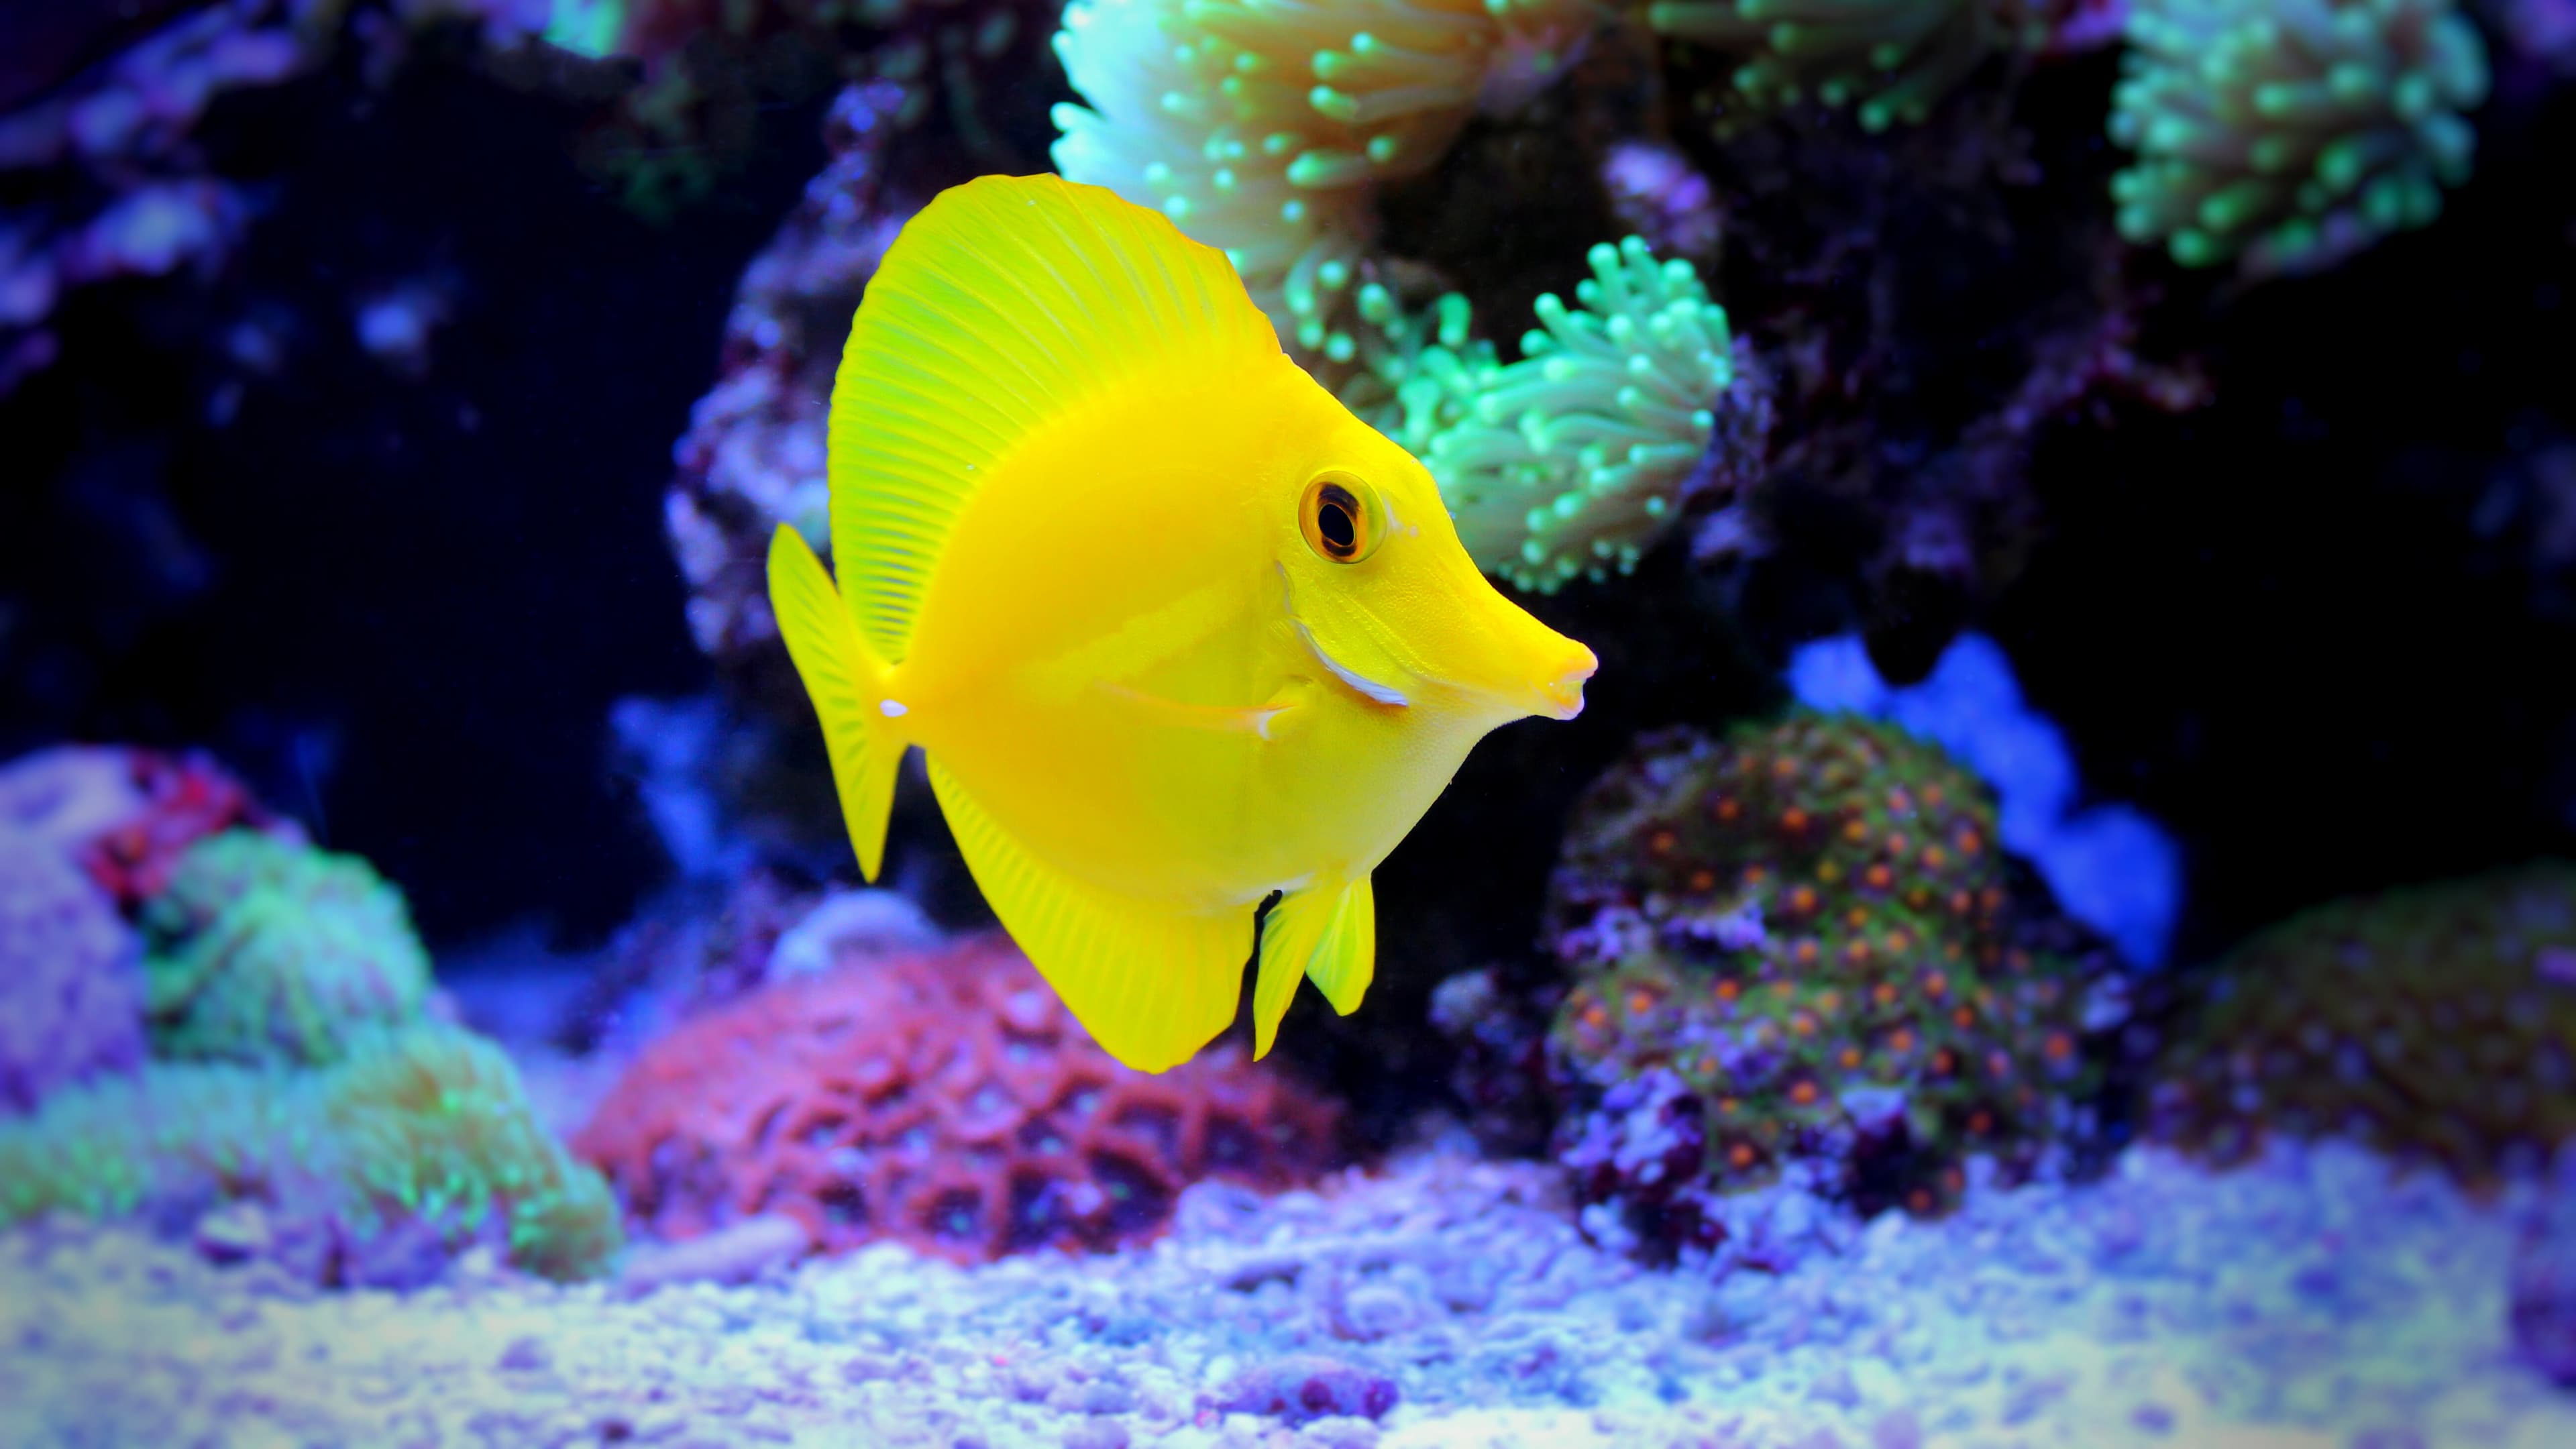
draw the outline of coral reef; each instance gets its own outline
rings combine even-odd
[[[1186,1183],[1212,1175],[1278,1188],[1322,1169],[1334,1152],[1334,1114],[1226,1047],[1156,1077],[1122,1067],[1090,1041],[1016,949],[991,936],[946,949],[793,978],[694,1018],[646,1048],[574,1144],[618,1185],[637,1227],[665,1237],[690,1238],[762,1212],[795,1216],[825,1252],[888,1238],[966,1262],[1044,1246],[1099,1249],[1158,1235]]]
[[[2482,877],[2337,901],[2278,924],[2241,945],[2201,982],[2185,1024],[2156,1064],[2152,1116],[2156,1131],[2220,1162],[2242,1161],[2269,1135],[2351,1134],[2402,1160],[2434,1163],[2474,1187],[2535,1166],[2576,1127],[2576,864],[2542,862]]]
[[[33,1110],[57,1090],[100,1074],[132,1069],[143,1057],[142,992],[136,969],[137,940],[103,892],[67,860],[51,840],[0,823],[0,1112]]]
[[[1656,261],[1643,240],[1593,247],[1574,309],[1550,292],[1534,304],[1542,328],[1524,335],[1519,362],[1501,364],[1489,344],[1468,340],[1468,304],[1454,293],[1441,298],[1422,316],[1405,317],[1387,287],[1371,281],[1358,289],[1357,313],[1377,334],[1358,349],[1366,371],[1342,391],[1360,414],[1418,453],[1433,473],[1468,551],[1482,567],[1524,589],[1551,593],[1570,580],[1631,573],[1644,553],[1698,498],[1727,498],[1757,465],[1766,409],[1719,308],[1688,261]]]
[[[202,1249],[222,1257],[265,1257],[325,1286],[409,1286],[436,1276],[457,1253],[487,1243],[526,1271],[564,1279],[603,1272],[621,1242],[615,1208],[604,1183],[537,1126],[511,1062],[493,1044],[451,1027],[425,1024],[354,1037],[346,1060],[319,1073],[225,1064],[155,1063],[140,1073],[60,1092],[33,1118],[0,1122],[0,1223],[51,1213],[93,1217],[142,1216],[166,1228],[195,1230]]]
[[[147,1003],[155,1054],[169,1060],[325,1065],[342,1059],[354,1036],[375,1026],[404,1024],[419,1013],[429,987],[429,964],[400,893],[358,857],[328,853],[252,831],[234,830],[199,841],[181,856],[167,889],[145,907]]]
[[[487,46],[516,45],[542,20],[543,4],[527,0],[234,0],[188,9],[93,67],[52,78],[44,94],[0,117],[0,175],[19,183],[46,176],[45,199],[0,217],[0,396],[53,360],[59,345],[47,323],[65,292],[120,277],[212,272],[241,241],[256,210],[249,187],[206,169],[206,158],[189,138],[209,107],[228,93],[283,83],[321,67],[347,37],[366,49],[371,70],[386,74],[399,61],[413,31],[430,24],[463,23]]]
[[[1895,124],[1919,124],[1942,98],[1982,62],[2019,38],[2021,7],[2006,0],[1867,0],[1855,5],[1826,0],[1657,0],[1645,8],[1647,23],[1659,34],[1709,50],[1731,62],[1726,95],[1708,106],[1724,130],[1784,108],[1811,102],[1834,108],[1850,107],[1863,129],[1875,133]]]
[[[1878,674],[1859,636],[1814,640],[1795,651],[1788,670],[1790,688],[1802,705],[1822,711],[1846,711],[1892,720],[1911,734],[1939,745],[1993,786],[1998,800],[1998,836],[2006,849],[2032,862],[2065,912],[2106,935],[2133,965],[2161,965],[2183,895],[2179,849],[2169,834],[2133,806],[2101,803],[2078,809],[2079,782],[2070,748],[2058,726],[2026,705],[2009,659],[1991,638],[1970,632],[1953,640],[1922,684],[1892,689]]]
[[[2195,268],[2235,260],[2251,275],[2323,269],[2391,233],[2428,224],[2440,213],[2443,189],[2463,184],[2471,169],[2476,137],[2464,114],[2484,102],[2489,82],[2483,41],[2448,0],[2136,0],[2129,11],[2123,79],[2116,92],[2109,134],[2139,158],[2112,182],[2121,234],[2138,245],[2163,245],[2176,261]]]
[[[1685,729],[1653,734],[1588,792],[1577,811],[1550,901],[1552,939],[1577,976],[1552,1030],[1551,1059],[1571,1101],[1557,1138],[1585,1200],[1609,1205],[1648,1250],[1716,1246],[1727,1194],[1786,1178],[1833,1199],[1931,1213],[1957,1200],[1968,1154],[1991,1155],[2016,1174],[2090,1128],[2083,1103],[2100,1070],[2086,1039],[2119,1023],[2123,1004],[2099,954],[2033,948],[2057,934],[2005,869],[1988,790],[1934,747],[1891,727],[1848,716],[1799,715],[1733,730],[1722,743]]]
[[[123,910],[132,912],[167,888],[181,854],[208,835],[240,827],[263,829],[287,839],[301,838],[292,826],[271,817],[241,784],[203,753],[176,754],[120,747],[63,746],[28,754],[0,771],[0,821],[46,838],[77,861]]]
[[[723,666],[786,671],[767,600],[764,563],[770,535],[784,521],[821,549],[829,547],[824,431],[832,382],[860,292],[913,207],[885,184],[882,156],[905,92],[879,82],[845,88],[833,102],[824,131],[832,159],[806,187],[804,198],[743,276],[724,334],[720,381],[692,410],[690,429],[673,448],[677,471],[665,500],[665,516],[674,551],[689,586],[688,624],[700,647]]]
[[[1309,365],[1350,363],[1360,346],[1349,323],[1377,234],[1376,189],[1430,171],[1479,107],[1505,110],[1552,79],[1597,20],[1585,0],[1361,0],[1337,6],[1279,6],[1231,0],[1073,0],[1055,44],[1068,78],[1089,106],[1058,106],[1054,161],[1068,179],[1101,185],[1170,216],[1185,233],[1228,254],[1294,356]]]

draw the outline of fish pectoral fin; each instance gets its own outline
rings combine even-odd
[[[1255,1058],[1266,1055],[1275,1038],[1277,1027],[1293,998],[1300,974],[1313,981],[1340,1015],[1356,1010],[1373,978],[1375,937],[1373,893],[1369,875],[1345,884],[1322,883],[1286,894],[1263,922],[1254,1000]]]
[[[1249,706],[1199,705],[1176,701],[1112,681],[1099,681],[1099,688],[1135,709],[1142,717],[1162,726],[1215,733],[1245,733],[1267,741],[1279,738],[1283,722],[1300,706],[1304,692],[1285,687],[1264,704]]]
[[[935,756],[928,762],[934,789],[972,875],[1001,923],[1102,1048],[1130,1067],[1157,1074],[1185,1061],[1232,1023],[1251,946],[1252,913],[1239,907],[1201,915],[1101,891],[1039,860],[983,810]]]

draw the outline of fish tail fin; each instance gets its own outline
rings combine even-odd
[[[816,709],[824,734],[846,824],[865,879],[872,883],[879,877],[897,770],[907,744],[884,711],[888,667],[867,644],[854,615],[812,549],[794,529],[782,524],[773,536],[767,562],[770,602],[781,634]]]
[[[1292,1000],[1300,974],[1314,981],[1338,1014],[1347,1015],[1358,1007],[1373,977],[1375,941],[1372,877],[1363,875],[1338,889],[1314,886],[1287,894],[1263,922],[1254,999],[1255,1059],[1266,1056],[1274,1042],[1279,1023]]]

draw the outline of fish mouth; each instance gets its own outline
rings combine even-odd
[[[1554,676],[1534,682],[1533,690],[1546,707],[1536,711],[1560,721],[1572,720],[1581,714],[1585,703],[1583,686],[1598,670],[1598,658],[1588,647],[1573,642],[1573,655],[1566,659]]]

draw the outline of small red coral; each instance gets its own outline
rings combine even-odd
[[[0,816],[57,843],[130,915],[166,887],[180,854],[200,839],[238,826],[296,833],[262,808],[246,787],[201,752],[177,754],[120,746],[66,746],[27,756],[0,772]]]
[[[796,1217],[825,1252],[890,1238],[962,1262],[1045,1246],[1099,1250],[1158,1236],[1186,1184],[1213,1175],[1277,1189],[1311,1177],[1334,1157],[1334,1110],[1225,1045],[1158,1077],[1122,1066],[1095,1044],[1008,939],[985,935],[947,947],[771,985],[688,1022],[644,1051],[573,1144],[620,1188],[636,1226],[667,1238],[691,1238],[762,1212]]]

